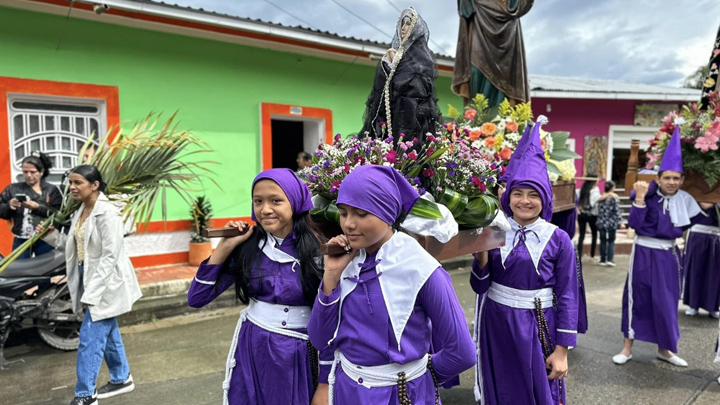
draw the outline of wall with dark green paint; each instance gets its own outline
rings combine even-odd
[[[153,111],[164,112],[167,117],[177,109],[182,128],[191,129],[215,150],[212,159],[221,163],[213,168],[222,191],[208,183],[206,192],[213,203],[217,217],[249,215],[250,203],[249,186],[260,167],[259,103],[264,102],[288,104],[332,109],[333,113],[333,131],[337,133],[355,132],[360,130],[364,104],[372,84],[374,68],[312,57],[125,27],[71,18],[66,22],[64,17],[0,7],[0,76],[118,86],[121,120],[125,126]],[[445,113],[448,103],[461,107],[461,100],[450,92],[450,78],[439,78],[437,84],[440,105]],[[186,206],[178,199],[170,199],[169,219],[186,219]]]

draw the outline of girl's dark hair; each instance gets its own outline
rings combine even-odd
[[[597,180],[586,180],[583,184],[581,188],[578,204],[581,207],[585,207],[590,206],[590,195],[591,191],[597,184]],[[588,174],[588,178],[597,178],[597,175],[592,174]]]
[[[101,174],[98,169],[94,165],[78,165],[70,171],[70,174],[74,173],[83,176],[89,183],[99,182],[99,186],[98,191],[101,192],[105,191],[106,184],[103,182]]]
[[[605,183],[604,188],[605,192],[609,192],[613,188],[616,186],[615,182],[611,180],[607,180]]]
[[[21,163],[22,164],[28,163],[34,165],[38,171],[42,173],[41,178],[43,179],[47,177],[50,173],[50,169],[52,168],[53,162],[47,154],[38,151],[34,151],[28,156],[23,159]]]
[[[263,270],[260,266],[260,260],[263,254],[262,248],[266,242],[267,233],[258,222],[251,237],[233,250],[229,257],[230,266],[224,266],[221,274],[225,273],[232,274],[235,279],[235,285],[236,295],[242,303],[247,304],[250,298],[256,295],[251,283],[253,279],[262,278],[270,274],[263,274]],[[301,280],[304,299],[311,307],[315,300],[323,274],[322,257],[319,253],[319,242],[314,233],[314,225],[307,212],[293,217],[295,236],[295,248],[300,262]]]

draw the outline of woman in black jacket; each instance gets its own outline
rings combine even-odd
[[[0,195],[0,218],[12,221],[12,231],[14,235],[13,250],[22,244],[34,235],[36,226],[61,207],[62,201],[62,194],[58,187],[49,183],[44,180],[50,173],[52,162],[44,153],[34,152],[29,156],[25,157],[22,162],[22,171],[25,181],[11,184],[6,187]],[[32,247],[18,257],[22,259],[49,252],[54,247],[39,239]]]

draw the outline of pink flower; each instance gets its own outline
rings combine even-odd
[[[397,152],[394,150],[391,151],[385,155],[385,159],[390,163],[396,163],[397,159]]]
[[[476,115],[477,115],[477,111],[473,109],[469,109],[465,111],[464,115],[465,119],[470,120],[474,120]]]
[[[413,161],[417,161],[417,152],[414,150],[408,154],[408,158]]]
[[[472,177],[472,181],[475,187],[479,189],[480,189],[481,192],[485,192],[486,190],[486,185],[477,177]]]
[[[348,165],[344,165],[344,171],[345,173],[349,173],[350,171],[350,166]]]
[[[434,153],[435,149],[433,147],[429,147],[426,152],[426,154],[428,157],[432,155]]]
[[[434,174],[434,170],[431,168],[425,168],[422,173],[424,177],[432,177]]]
[[[648,160],[646,167],[648,169],[652,169],[654,168],[657,161],[660,157],[660,155],[659,154],[647,153],[646,156]]]
[[[405,151],[409,148],[408,147],[404,142],[402,142],[397,145],[404,151]]]
[[[718,150],[717,142],[717,138],[705,136],[706,137],[700,137],[696,139],[695,148],[700,149],[704,154],[710,150]]]

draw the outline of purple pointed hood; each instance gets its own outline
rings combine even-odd
[[[525,129],[521,138],[513,154],[513,157],[524,154],[529,139],[531,134],[531,131],[534,125],[526,125]],[[515,159],[511,158],[511,159],[508,163],[505,173],[497,181],[501,183],[503,182],[507,183],[508,179],[512,176],[520,162],[520,159]],[[538,122],[547,122],[547,119],[543,116],[538,116]]]
[[[544,152],[541,146],[540,135],[540,127],[548,121],[539,118],[530,135],[527,141],[525,150],[521,155],[514,153],[511,159],[510,164],[515,160],[518,161],[514,164],[516,168],[510,175],[507,180],[506,190],[501,197],[501,204],[504,211],[508,216],[512,216],[513,214],[510,208],[510,193],[515,188],[531,188],[537,191],[541,197],[543,207],[540,216],[547,221],[551,220],[553,211],[552,190],[552,186],[547,171],[547,166]]]
[[[313,205],[311,200],[312,196],[307,186],[292,170],[284,168],[266,170],[258,174],[253,182],[251,194],[258,181],[268,179],[274,181],[285,193],[291,205],[293,215],[299,215],[312,209]],[[258,222],[253,209],[251,209],[251,216],[252,220]]]
[[[668,170],[683,173],[683,168],[681,144],[680,126],[683,122],[677,122],[671,139],[664,153],[660,167],[659,172]]]

